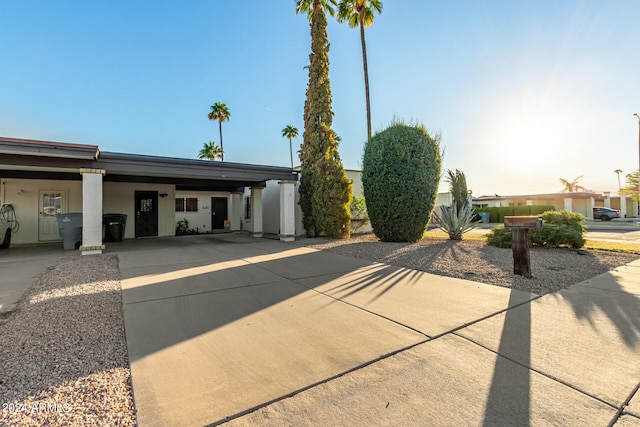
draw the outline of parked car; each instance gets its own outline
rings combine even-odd
[[[593,219],[599,219],[603,221],[608,221],[614,218],[620,218],[620,211],[614,209],[603,207],[593,207]]]

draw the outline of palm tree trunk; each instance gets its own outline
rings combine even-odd
[[[221,161],[224,161],[224,152],[222,138],[222,122],[219,118],[219,127],[220,139],[221,157]]]
[[[361,41],[363,60],[364,76],[365,86],[366,108],[367,124],[367,140],[371,139],[371,125],[370,102],[368,73],[368,71],[366,52],[366,48],[364,28],[363,20],[364,16],[364,12],[360,12],[360,29]]]
[[[292,170],[293,168],[293,163],[292,148],[292,144],[291,137],[289,137],[290,147],[291,166]]]

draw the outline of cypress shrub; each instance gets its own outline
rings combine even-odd
[[[387,129],[373,136],[365,145],[362,178],[365,199],[370,220],[374,232],[381,241],[412,242],[421,239],[431,216],[435,203],[441,170],[441,155],[438,138],[430,136],[423,126],[415,125],[411,126],[400,123],[393,123]]]

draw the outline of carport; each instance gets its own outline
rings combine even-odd
[[[133,227],[143,227],[146,214],[155,212],[156,223],[152,225],[149,233],[135,233],[135,237],[160,236],[172,235],[175,227],[175,215],[172,207],[174,191],[214,191],[229,194],[230,230],[239,230],[244,188],[250,188],[252,226],[248,230],[253,236],[262,237],[262,191],[270,179],[280,183],[280,239],[286,241],[294,240],[295,185],[298,173],[291,168],[204,160],[186,159],[100,151],[99,146],[0,137],[0,202],[13,204],[20,216],[23,230],[37,229],[38,233],[25,232],[20,243],[37,243],[43,241],[43,193],[48,196],[53,194],[66,199],[52,210],[57,212],[71,211],[82,212],[83,235],[80,249],[83,254],[101,253],[104,248],[102,241],[102,213],[117,211],[128,214]],[[54,186],[62,191],[50,193]]]

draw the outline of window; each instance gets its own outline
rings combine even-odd
[[[175,198],[175,212],[198,212],[198,198]]]
[[[245,196],[244,201],[244,219],[251,219],[251,199],[249,196]]]
[[[198,199],[196,198],[186,198],[186,211],[189,212],[198,212]]]

